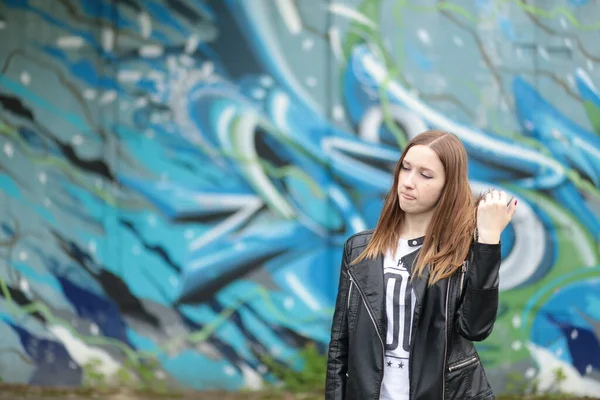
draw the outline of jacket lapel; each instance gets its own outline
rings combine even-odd
[[[358,263],[349,267],[350,272],[356,282],[355,282],[364,295],[375,320],[379,334],[385,341],[386,333],[386,321],[385,298],[385,294],[383,270],[383,256],[379,256],[374,259],[364,259]]]
[[[405,264],[410,273],[412,279],[411,281],[413,290],[416,296],[417,306],[423,303],[424,298],[427,286],[430,270],[429,264],[425,266],[425,268],[421,277],[413,277],[413,272],[414,268],[413,264],[421,249],[409,254],[405,258]]]

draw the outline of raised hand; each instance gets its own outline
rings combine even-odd
[[[516,210],[517,201],[512,199],[508,205],[507,194],[503,191],[493,190],[486,194],[478,204],[477,213],[477,220],[478,242],[483,243],[494,244],[499,243],[501,234],[511,220]]]

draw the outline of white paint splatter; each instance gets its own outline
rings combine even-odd
[[[226,375],[231,376],[235,375],[235,369],[231,366],[227,365],[229,366],[225,366],[224,371]]]
[[[577,339],[578,335],[578,331],[575,329],[571,332],[570,336],[572,340],[573,340]]]
[[[138,17],[138,22],[140,26],[141,35],[145,38],[149,38],[151,34],[152,30],[152,22],[148,14],[144,13],[140,13]]]
[[[276,5],[279,12],[289,32],[293,35],[298,35],[302,30],[302,22],[297,8],[293,0],[276,0]]]
[[[160,57],[163,53],[164,51],[164,47],[160,45],[145,45],[139,48],[139,54],[141,57],[152,58]]]
[[[72,137],[71,141],[73,145],[78,146],[82,145],[84,142],[84,138],[81,134],[77,134]]]
[[[211,61],[207,61],[202,64],[202,72],[206,77],[211,76],[214,72],[214,65]]]
[[[30,287],[28,282],[26,279],[22,278],[19,282],[19,286],[21,290],[22,291],[28,293],[29,293],[30,289]]]
[[[273,86],[274,82],[272,77],[267,75],[264,75],[260,77],[260,84],[264,86],[265,87],[269,88]]]
[[[134,103],[135,108],[142,108],[148,105],[148,98],[144,97],[140,97],[136,99]]]
[[[111,356],[104,351],[87,345],[77,338],[68,330],[64,327],[60,326],[50,326],[49,330],[65,347],[75,362],[80,365],[84,365],[93,359],[98,361],[97,371],[109,377],[115,374],[120,369],[120,364],[114,360]]]
[[[294,306],[294,302],[295,304],[294,298],[290,296],[289,296],[285,298],[284,303],[284,307],[288,310],[292,309]]]
[[[345,59],[342,47],[342,42],[340,30],[338,27],[331,27],[329,30],[329,39],[331,48],[335,58],[339,61],[345,61]]]
[[[136,82],[140,80],[142,76],[142,75],[141,71],[122,69],[118,71],[117,76],[119,81],[126,82]]]
[[[27,71],[23,71],[21,74],[20,79],[23,84],[23,85],[28,86],[31,81],[31,77],[29,73]]]
[[[533,379],[537,373],[536,369],[532,367],[529,367],[525,372],[525,377],[529,379]]]
[[[179,60],[182,65],[189,68],[194,66],[195,62],[195,61],[193,58],[186,54],[182,54],[179,56]]]
[[[332,111],[333,117],[336,121],[341,121],[344,119],[345,113],[344,108],[340,105],[339,104],[334,106]]]
[[[314,40],[310,38],[307,38],[303,40],[302,44],[302,48],[304,51],[308,51],[312,49],[314,46]]]
[[[574,88],[576,85],[576,83],[573,75],[571,74],[567,74],[567,81],[572,88]]]
[[[93,254],[95,254],[96,253],[97,245],[95,241],[94,240],[90,240],[88,243],[88,250]]]
[[[265,90],[261,88],[255,88],[252,92],[252,97],[259,100],[264,98],[266,94]]]
[[[514,315],[512,320],[512,324],[514,328],[519,328],[521,325],[521,317],[518,315]]]
[[[79,36],[60,36],[59,38],[58,36],[56,43],[58,47],[65,49],[79,49],[79,48],[83,47],[85,42],[83,38]]]
[[[193,54],[196,50],[200,42],[200,38],[198,35],[192,34],[186,41],[184,48],[184,52],[187,54]]]
[[[271,353],[273,356],[277,356],[280,355],[282,351],[280,347],[276,346],[275,346],[271,348]]]
[[[3,150],[6,155],[10,158],[12,157],[14,153],[14,149],[11,143],[5,143],[3,147]]]
[[[117,98],[117,94],[116,90],[109,90],[105,92],[104,92],[99,100],[101,104],[109,104],[116,100]]]
[[[114,30],[111,28],[106,28],[106,27],[102,30],[101,39],[101,43],[102,47],[105,51],[106,52],[110,52],[114,49],[115,35]]]
[[[460,37],[456,36],[454,36],[453,39],[453,41],[457,47],[462,47],[464,46],[464,42],[463,41]]]
[[[569,363],[558,358],[549,350],[529,342],[527,345],[529,351],[540,370],[537,375],[538,387],[540,391],[544,391],[553,388],[554,391],[568,392],[580,396],[595,396],[600,390],[600,382],[594,379],[583,376]],[[560,368],[564,374],[565,378],[557,386],[556,377],[556,369]]]
[[[431,45],[431,39],[429,33],[424,29],[420,29],[417,31],[417,35],[420,41],[427,46]]]
[[[20,261],[26,261],[28,258],[28,254],[27,252],[22,250],[22,251],[19,252],[19,257]]]
[[[96,91],[93,89],[85,89],[83,93],[83,95],[87,100],[91,100],[95,99],[96,95]]]
[[[311,76],[308,76],[305,81],[307,85],[307,86],[312,87],[316,87],[317,83],[317,79],[315,77]]]
[[[550,60],[550,56],[547,51],[543,46],[537,46],[537,51],[540,56],[541,57],[545,60],[548,61]]]
[[[572,42],[569,38],[565,38],[564,43],[565,41],[565,46],[570,49],[572,48]]]
[[[532,121],[528,120],[525,120],[524,124],[525,128],[529,131],[533,131],[535,128],[535,127]]]

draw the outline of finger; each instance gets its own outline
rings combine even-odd
[[[516,211],[517,205],[517,200],[515,199],[511,201],[508,207],[508,215],[511,220]]]
[[[497,201],[499,197],[499,193],[498,190],[494,189],[491,192],[491,197],[493,201]]]
[[[503,204],[507,204],[507,195],[505,191],[500,191],[499,194],[498,201],[502,203]]]
[[[490,192],[489,190],[485,197],[485,201],[488,203],[492,201],[493,199],[491,190]]]

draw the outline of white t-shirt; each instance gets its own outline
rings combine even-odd
[[[409,271],[402,263],[401,258],[406,255],[415,251],[422,245],[422,238],[409,240],[400,239],[395,256],[391,256],[391,251],[387,252],[384,258],[384,283],[386,298],[387,327],[384,372],[380,398],[386,400],[409,400],[409,356],[412,321],[416,300],[409,277]]]

